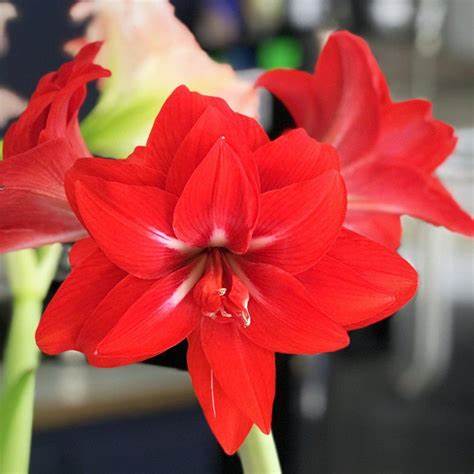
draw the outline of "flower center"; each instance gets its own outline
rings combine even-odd
[[[249,327],[251,320],[248,310],[249,293],[246,287],[240,279],[234,272],[227,261],[223,250],[214,248],[209,250],[203,275],[194,287],[193,292],[194,299],[201,309],[203,315],[219,322],[229,322],[234,318],[242,322],[244,327]]]

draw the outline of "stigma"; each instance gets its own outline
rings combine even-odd
[[[214,248],[209,250],[206,262],[204,273],[193,289],[193,297],[195,301],[201,309],[202,315],[221,323],[227,323],[233,321],[239,321],[246,329],[251,323],[251,317],[248,310],[249,294],[248,289],[240,279],[234,272],[227,261],[223,250]]]

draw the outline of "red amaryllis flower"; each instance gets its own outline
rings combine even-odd
[[[100,47],[100,43],[91,43],[83,48],[73,60],[61,66],[57,71],[46,74],[40,81],[26,109],[5,135],[3,147],[3,159],[0,163],[0,252],[39,246],[50,243],[70,241],[84,236],[85,232],[68,205],[64,190],[64,179],[66,171],[70,168],[76,159],[90,155],[80,133],[78,119],[78,112],[85,98],[87,83],[100,77],[108,76],[109,72],[92,62]]]
[[[341,227],[345,214],[346,196],[334,148],[317,142],[298,129],[271,143],[256,121],[231,111],[223,100],[203,96],[180,87],[168,98],[156,120],[146,147],[139,147],[126,161],[78,160],[70,172],[65,184],[72,205],[92,237],[76,243],[71,252],[72,271],[46,310],[37,333],[38,346],[49,355],[72,349],[84,352],[91,364],[108,368],[147,359],[188,338],[188,365],[192,381],[208,422],[226,452],[236,452],[253,423],[266,433],[270,428],[275,385],[274,353],[312,354],[340,349],[348,344],[347,329],[361,327],[393,313],[415,293],[416,273],[401,257],[387,249]]]
[[[335,145],[341,157],[341,169],[348,191],[348,210],[345,225],[360,233],[393,248],[399,247],[401,234],[400,215],[407,214],[466,235],[474,235],[473,219],[461,209],[433,172],[453,151],[456,141],[452,127],[433,118],[430,103],[424,99],[392,102],[386,81],[365,41],[343,30],[331,35],[320,56],[313,74],[291,70],[276,70],[265,73],[258,79],[257,84],[266,88],[280,99],[289,110],[298,126],[304,128],[315,139]]]

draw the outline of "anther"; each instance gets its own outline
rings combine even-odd
[[[219,309],[221,316],[222,314],[222,317],[228,318],[232,318],[232,314],[228,313],[228,312],[221,308],[220,311]]]

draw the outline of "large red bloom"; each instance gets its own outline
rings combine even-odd
[[[472,218],[462,210],[433,172],[453,151],[456,141],[452,127],[433,118],[430,103],[425,100],[410,100],[396,103],[391,100],[386,81],[365,41],[345,31],[332,33],[320,56],[313,74],[291,70],[276,70],[265,73],[258,79],[257,84],[266,88],[280,99],[289,110],[298,126],[305,128],[310,135],[320,141],[334,144],[340,155],[342,172],[348,191],[348,210],[345,225],[360,233],[393,248],[399,247],[401,234],[400,215],[407,214],[466,235],[473,235],[474,225]]]
[[[71,241],[84,236],[85,232],[68,205],[64,190],[64,180],[66,172],[78,158],[90,156],[80,134],[78,119],[78,112],[85,98],[87,83],[100,77],[108,76],[109,72],[92,62],[100,47],[100,43],[91,43],[83,48],[73,60],[61,66],[57,71],[46,74],[40,81],[26,109],[20,117],[9,129],[5,135],[3,149],[3,159],[0,163],[0,252],[33,247],[55,242]]]
[[[346,330],[361,327],[392,314],[414,294],[417,273],[397,254],[342,227],[347,198],[333,147],[318,143],[298,129],[271,143],[256,121],[231,111],[223,100],[203,96],[180,87],[168,98],[156,120],[146,147],[138,147],[127,160],[78,160],[68,175],[66,185],[70,202],[92,237],[76,243],[71,254],[72,271],[46,310],[36,335],[39,348],[52,355],[72,348],[84,352],[92,365],[110,367],[147,359],[188,338],[188,366],[195,390],[210,426],[227,453],[236,452],[253,423],[269,433],[275,387],[274,352],[310,354],[340,349],[349,343]]]

